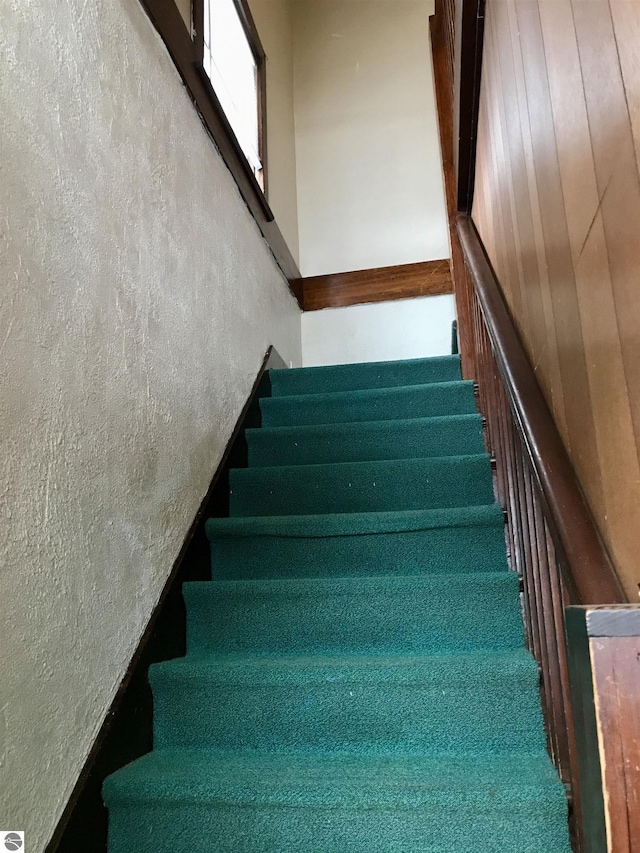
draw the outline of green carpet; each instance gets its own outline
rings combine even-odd
[[[403,510],[485,504],[492,500],[492,481],[488,458],[483,455],[417,459],[381,460],[370,462],[362,462],[238,469],[230,473],[230,502],[232,515],[239,517],[252,517],[264,515],[296,515]]]
[[[246,431],[250,466],[254,467],[364,461],[478,454],[484,452],[481,417],[474,413],[450,417],[424,418],[353,423],[349,424],[332,424],[252,429]]]
[[[271,372],[273,395],[279,397],[288,395],[313,394],[342,391],[367,390],[378,388],[390,388],[400,386],[410,386],[460,380],[460,365],[458,356],[446,356],[437,358],[382,362],[377,362],[307,368],[295,370],[280,370]]]
[[[249,467],[230,474],[231,518],[209,519],[213,581],[186,584],[187,656],[150,667],[154,702],[154,751],[105,780],[104,796],[110,815],[109,853],[169,853],[179,847],[205,853],[569,853],[565,794],[546,752],[536,664],[524,648],[518,577],[507,569],[502,511],[494,502],[491,473],[471,383],[461,381],[458,357],[271,372],[273,397],[262,401],[263,428],[248,431]]]
[[[412,386],[264,398],[261,402],[262,422],[264,427],[396,420],[400,419],[423,418],[476,413],[473,383],[459,380]]]

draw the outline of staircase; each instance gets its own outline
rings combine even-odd
[[[461,381],[457,356],[424,360],[271,371],[273,397],[261,400],[263,428],[248,431],[249,468],[231,472],[231,517],[208,521],[214,580],[184,585],[188,624],[188,656],[153,666],[149,674],[154,696],[155,750],[109,778],[103,787],[110,815],[109,853],[173,853],[177,850],[222,853],[569,853],[565,792],[546,753],[536,664],[524,648],[517,576],[507,569],[501,508],[494,502],[491,472],[471,382]]]

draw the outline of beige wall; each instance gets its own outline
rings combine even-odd
[[[293,85],[293,24],[290,0],[250,0],[250,7],[267,59],[267,152],[268,200],[279,227],[295,260],[299,261],[297,197],[296,186],[296,162]]]
[[[294,4],[294,76],[299,234],[302,275],[312,275],[448,257],[449,252],[433,89],[428,18],[433,6],[428,0],[297,0]]]
[[[451,354],[451,326],[455,316],[454,295],[445,295],[407,299],[304,312],[302,318],[303,366],[311,366],[430,357]]]
[[[304,276],[448,257],[449,251],[433,87],[428,20],[432,7],[430,0],[248,0],[267,58],[268,199],[278,224]]]
[[[288,361],[300,364],[300,314],[230,175],[215,151],[163,46],[137,0],[94,4],[79,0],[4,0],[0,5],[0,112],[3,126],[0,136],[0,339],[2,382],[0,417],[0,818],[5,828],[25,829],[29,853],[41,851],[51,834],[203,496],[269,343]]]

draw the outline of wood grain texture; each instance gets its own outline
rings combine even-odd
[[[449,259],[442,259],[420,263],[401,265],[311,277],[301,279],[304,311],[308,311],[367,303],[453,293]]]
[[[454,289],[458,321],[462,328],[470,328],[470,307],[466,287],[455,286],[455,282],[464,282],[465,265],[456,225],[457,207],[457,183],[455,173],[453,109],[454,43],[453,21],[455,17],[454,0],[438,0],[436,15],[430,18],[430,29],[434,74],[434,81],[447,214],[449,226],[451,253],[450,265]],[[464,335],[458,338],[463,378],[474,378],[474,355],[470,336]]]
[[[567,644],[580,770],[580,787],[583,803],[583,852],[591,853],[640,853],[640,605],[625,604],[616,606],[584,607],[568,607],[565,616]]]
[[[595,637],[590,640],[590,646],[600,762],[602,775],[608,853],[640,853],[640,637]]]
[[[630,600],[638,600],[640,537],[640,369],[640,336],[637,329],[640,312],[640,169],[640,4],[631,0],[487,0],[473,217],[604,540]]]

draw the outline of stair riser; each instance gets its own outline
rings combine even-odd
[[[504,532],[502,526],[451,527],[395,533],[317,538],[303,538],[264,536],[213,537],[211,541],[212,577],[221,579],[367,576],[371,574],[429,574],[496,571],[506,567]]]
[[[523,635],[516,576],[506,572],[503,578],[486,581],[480,575],[474,583],[467,575],[457,584],[455,577],[447,576],[447,588],[394,590],[392,584],[375,590],[368,587],[348,593],[325,593],[313,587],[308,593],[262,594],[258,592],[220,593],[213,584],[186,584],[188,653],[199,657],[213,652],[270,654],[359,653],[399,654],[472,651],[482,649],[510,650],[522,647]],[[485,616],[489,609],[491,620]]]
[[[527,802],[520,806],[499,811],[456,804],[448,808],[385,810],[322,809],[215,806],[162,803],[157,806],[146,804],[133,808],[119,805],[110,809],[110,853],[176,853],[176,838],[192,853],[238,853],[242,850],[252,853],[382,853],[450,853],[454,850],[478,853],[570,853],[566,828],[566,808],[559,797],[551,803]]]
[[[271,370],[270,375],[273,396],[279,396],[335,392],[364,389],[398,387],[460,380],[461,376],[459,356],[451,356],[426,360],[412,360],[404,362],[370,363],[317,369],[287,370]]]
[[[311,430],[296,428],[273,430],[249,430],[246,434],[249,451],[249,465],[253,467],[314,464],[391,459],[398,459],[475,454],[484,452],[481,418],[472,414],[463,418],[434,421],[430,419],[416,422],[382,422],[374,425],[364,424],[360,427],[327,425]]]
[[[307,424],[344,423],[430,417],[477,413],[472,383],[461,382],[451,385],[428,385],[413,389],[400,389],[367,394],[364,398],[357,395],[329,396],[316,400],[312,397],[306,399],[298,397],[275,397],[262,399],[260,403],[262,414],[262,426],[271,427]]]
[[[506,677],[493,684],[426,684],[400,685],[386,682],[362,683],[279,684],[263,686],[221,683],[202,677],[184,681],[165,676],[161,678],[159,668],[151,677],[154,696],[154,747],[207,747],[229,749],[339,751],[380,753],[417,752],[423,754],[457,752],[476,753],[536,750],[544,744],[536,677]]]
[[[494,500],[492,480],[488,457],[482,455],[439,459],[417,459],[338,465],[242,469],[232,470],[230,478],[230,515],[236,517],[411,510],[468,506],[489,504]]]

